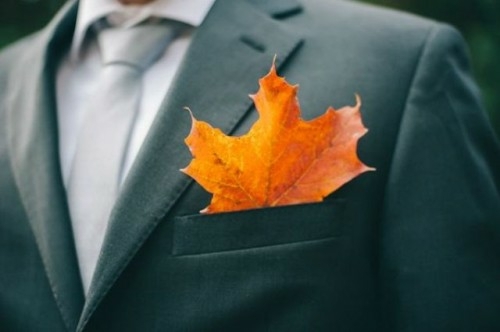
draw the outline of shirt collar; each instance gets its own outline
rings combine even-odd
[[[117,0],[80,0],[77,20],[71,50],[71,58],[77,58],[81,51],[85,36],[87,31],[92,24],[101,18],[106,17],[111,24],[126,27],[132,26],[152,16],[162,18],[171,19],[185,23],[195,27],[199,26],[216,0],[156,0],[144,5],[123,5]]]

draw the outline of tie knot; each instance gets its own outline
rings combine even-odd
[[[143,24],[128,28],[107,27],[98,32],[97,38],[101,54],[103,65],[119,64],[129,66],[141,71],[145,70],[161,56],[166,48],[182,31],[187,26],[181,22],[167,21],[169,22],[151,23]]]

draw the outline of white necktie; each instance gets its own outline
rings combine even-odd
[[[142,91],[142,73],[161,56],[168,44],[180,33],[183,24],[169,21],[167,24],[141,25],[128,29],[108,28],[99,32],[98,39],[103,65],[96,95],[89,102],[89,109],[78,137],[78,144],[69,179],[67,193],[80,271],[85,292],[88,291],[102,245],[111,211],[118,195],[123,163],[135,117],[138,109]]]

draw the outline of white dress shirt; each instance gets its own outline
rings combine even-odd
[[[98,80],[101,67],[100,53],[96,41],[86,39],[86,34],[91,25],[100,18],[107,17],[108,22],[113,25],[125,28],[135,25],[148,18],[153,17],[167,18],[187,23],[195,28],[199,26],[212,6],[215,0],[157,0],[144,5],[123,5],[117,0],[80,0],[77,21],[71,49],[59,68],[57,75],[56,89],[57,93],[57,112],[59,128],[59,136],[60,160],[64,184],[67,185],[77,145],[78,135],[87,111],[86,102],[92,96]],[[187,50],[194,30],[190,30],[171,43],[161,58],[144,73],[144,82],[141,102],[135,122],[123,166],[122,182],[130,169],[151,126],[162,101]]]

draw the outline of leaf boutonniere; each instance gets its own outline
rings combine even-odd
[[[368,131],[362,124],[360,111],[361,103],[360,98],[356,96],[357,103],[354,107],[347,106],[337,110],[329,107],[323,115],[309,121],[302,120],[297,96],[298,86],[289,85],[284,78],[277,75],[274,63],[269,73],[259,80],[260,88],[256,95],[251,95],[260,117],[253,125],[247,134],[237,137],[228,136],[208,123],[195,119],[191,112],[192,129],[185,141],[190,149],[193,158],[189,165],[181,171],[195,179],[204,189],[213,194],[210,205],[201,212],[206,213],[224,212],[322,201],[328,195],[360,174],[374,169],[365,165],[357,156],[357,141]]]

